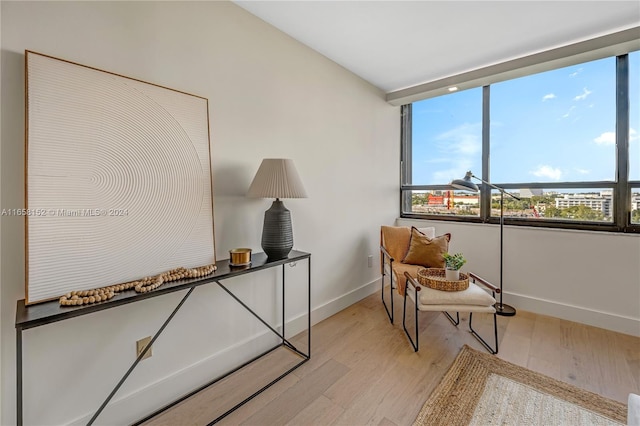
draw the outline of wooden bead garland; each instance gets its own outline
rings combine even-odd
[[[181,279],[202,277],[213,273],[216,269],[216,265],[213,264],[189,269],[180,267],[167,271],[155,276],[145,277],[139,280],[109,286],[90,290],[74,291],[66,294],[59,299],[60,306],[75,306],[84,305],[106,301],[114,297],[117,293],[132,289],[139,293],[145,293],[153,290],[168,282],[176,281]]]

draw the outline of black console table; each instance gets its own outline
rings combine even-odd
[[[311,254],[294,250],[285,259],[269,260],[264,253],[252,254],[250,265],[238,267],[230,266],[228,260],[216,261],[217,269],[213,274],[203,278],[186,279],[165,284],[151,292],[138,294],[131,290],[119,294],[108,301],[85,306],[71,307],[60,306],[57,300],[35,305],[25,306],[25,299],[17,301],[16,322],[16,372],[17,394],[17,425],[23,425],[22,334],[24,330],[100,311],[182,290],[188,290],[173,311],[154,335],[149,345],[139,355],[89,421],[89,426],[95,421],[153,344],[193,292],[196,287],[215,283],[271,331],[278,336],[280,343],[250,360],[151,414],[138,423],[145,421],[241,369],[278,348],[285,347],[299,356],[301,360],[281,375],[218,417],[212,420],[210,424],[216,423],[309,360],[311,353]],[[280,332],[259,316],[241,300],[226,286],[222,284],[223,280],[282,265],[282,324]],[[308,300],[307,309],[307,353],[299,350],[285,338],[285,265],[307,259]]]

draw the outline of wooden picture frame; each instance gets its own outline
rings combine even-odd
[[[25,51],[25,147],[26,259],[25,300],[30,304],[51,300],[71,291],[96,288],[135,280],[181,266],[189,268],[215,263],[215,246],[213,212],[213,193],[209,130],[208,99],[31,51]]]

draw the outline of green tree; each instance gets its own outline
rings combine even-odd
[[[637,210],[632,210],[631,215],[631,223],[638,224],[640,223],[640,209],[635,209]]]
[[[577,205],[562,209],[561,217],[572,219],[594,221],[600,221],[604,220],[604,214],[600,211],[591,209],[591,208],[585,205]]]
[[[421,205],[426,204],[428,200],[428,195],[426,194],[420,193],[414,194],[416,193],[412,194],[412,205]]]
[[[601,211],[593,209],[585,205],[578,205],[560,209],[553,206],[548,206],[543,215],[548,218],[561,218],[577,220],[596,221],[604,221],[604,215]]]
[[[554,206],[549,206],[545,209],[544,216],[545,217],[550,218],[554,218],[561,217],[562,210],[557,208]]]
[[[526,199],[517,200],[513,199],[508,196],[505,196],[504,201],[504,211],[515,210],[522,210],[529,209],[531,204],[530,199],[524,198]],[[500,209],[500,199],[492,199],[492,209]]]
[[[532,196],[531,201],[532,204],[535,205],[543,204],[548,205],[555,205],[555,198],[557,197],[550,195],[543,195],[541,196]]]

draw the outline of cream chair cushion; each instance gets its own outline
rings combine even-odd
[[[422,311],[441,311],[478,312],[495,313],[494,305],[496,301],[491,295],[474,283],[469,282],[469,288],[463,291],[445,291],[437,290],[422,286],[418,294],[418,309]],[[415,292],[413,286],[408,285],[408,295],[415,303]]]

